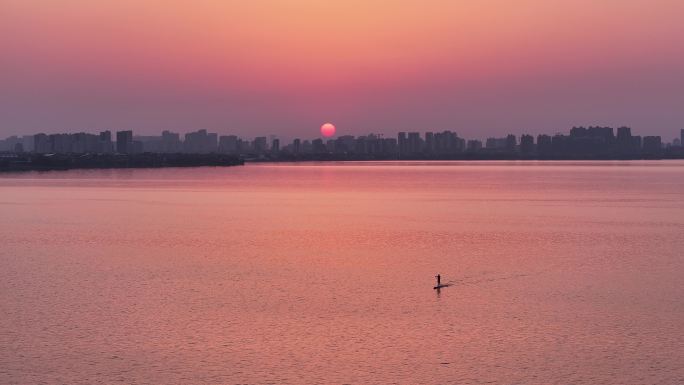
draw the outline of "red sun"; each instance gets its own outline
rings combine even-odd
[[[329,123],[326,123],[321,126],[320,130],[321,134],[325,137],[332,137],[334,134],[335,136],[336,128],[333,124]]]

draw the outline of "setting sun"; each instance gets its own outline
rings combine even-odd
[[[335,135],[336,131],[336,127],[331,123],[326,123],[321,126],[320,130],[321,134],[325,137],[331,137]]]

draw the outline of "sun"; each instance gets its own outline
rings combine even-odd
[[[321,126],[320,130],[321,134],[325,137],[330,137],[334,136],[336,131],[336,127],[331,123],[326,123]]]

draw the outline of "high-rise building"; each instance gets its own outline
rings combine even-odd
[[[182,143],[180,140],[180,134],[172,132],[166,130],[162,132],[161,140],[161,144],[162,152],[167,153],[178,153],[182,151]]]
[[[4,140],[0,140],[0,151],[17,152],[31,151],[34,146],[34,140],[33,136],[25,136],[19,137],[15,135],[9,137]]]
[[[425,152],[429,154],[431,154],[435,152],[435,134],[432,132],[426,132],[425,135]]]
[[[131,147],[131,154],[140,154],[144,152],[145,151],[144,144],[142,141],[137,140],[133,140]]]
[[[420,133],[416,132],[410,132],[409,134],[408,132],[407,145],[408,147],[407,152],[412,154],[416,154],[422,151],[422,140],[420,136]]]
[[[219,136],[219,142],[218,149],[220,153],[236,154],[239,152],[238,145],[238,137],[234,135],[230,135],[226,136]]]
[[[660,136],[644,136],[643,139],[643,146],[642,151],[645,155],[649,155],[656,156],[661,154],[662,150],[662,141]]]
[[[354,148],[354,152],[358,154],[378,155],[383,153],[383,139],[377,135],[373,134],[369,134],[369,135],[356,138]]]
[[[520,152],[525,155],[528,155],[533,153],[535,149],[534,146],[534,137],[531,135],[522,135],[520,141]]]
[[[622,126],[624,127],[619,127],[617,130],[617,138],[618,142],[623,142],[627,143],[631,141],[631,129],[630,127],[626,127]]]
[[[633,147],[637,153],[641,151],[642,147],[642,137],[640,136],[632,136],[631,141],[632,145],[632,149]]]
[[[572,137],[566,135],[560,134],[555,134],[551,139],[551,145],[552,151],[555,156],[560,156],[564,157],[570,155],[572,151],[570,147],[572,141]]]
[[[506,138],[501,138],[489,137],[491,138],[487,138],[485,145],[486,148],[492,150],[502,150],[507,148],[508,144],[508,139]]]
[[[202,129],[195,132],[185,133],[185,140],[183,144],[184,152],[189,153],[209,153],[216,152],[218,148],[218,137],[216,133],[207,133],[206,129]]]
[[[315,139],[311,142],[312,150],[313,152],[319,154],[328,152],[324,144],[322,139]]]
[[[517,139],[515,135],[511,134],[508,134],[506,138],[506,150],[512,152],[516,150],[517,144]]]
[[[206,139],[206,141],[205,146],[203,150],[208,153],[213,153],[217,152],[218,146],[218,134],[216,133],[208,133]]]
[[[468,140],[467,143],[467,151],[472,152],[480,151],[482,148],[482,141],[478,140]]]
[[[75,153],[79,154],[88,152],[86,148],[86,144],[87,140],[86,138],[87,134],[85,133],[75,133],[70,135],[71,136],[72,144],[72,152]]]
[[[20,142],[22,145],[23,151],[27,152],[31,152],[34,151],[34,140],[33,135],[24,135],[20,138]]]
[[[41,154],[45,153],[49,153],[53,151],[51,143],[47,134],[42,133],[34,134],[34,152]]]
[[[335,146],[335,151],[339,153],[353,153],[355,150],[355,145],[356,141],[354,136],[348,135],[338,136],[335,140],[336,141]]]
[[[631,128],[622,126],[617,129],[617,146],[618,154],[625,156],[634,156],[639,152],[639,148],[636,144],[634,138],[631,133]]]
[[[537,152],[541,157],[549,156],[553,153],[552,140],[551,136],[542,134],[537,136]]]
[[[62,154],[72,153],[72,143],[69,134],[49,134],[49,140],[51,144],[52,150],[51,152]]]
[[[128,154],[133,152],[133,133],[130,129],[126,131],[117,131],[116,136],[117,139],[116,144],[116,152],[123,154]]]
[[[267,148],[267,138],[265,137],[256,137],[253,142],[254,152],[258,154],[262,154],[266,152]]]
[[[112,140],[111,131],[107,130],[108,131],[103,131],[99,133],[99,140],[105,142],[111,142]]]
[[[434,134],[434,152],[438,154],[452,154],[464,151],[466,146],[465,140],[459,138],[455,132],[447,131],[442,131],[444,132]]]
[[[163,153],[163,136],[145,135],[135,135],[133,139],[135,149],[138,145],[137,146],[136,142],[140,142],[141,147],[140,152],[155,153]],[[133,153],[138,153],[137,148]]]
[[[255,141],[246,139],[244,140],[238,138],[238,152],[241,154],[251,154],[255,153]]]
[[[114,152],[114,145],[112,139],[111,131],[107,130],[108,131],[103,131],[99,133],[99,136],[97,142],[97,152],[102,153],[110,153]]]
[[[615,138],[613,128],[611,127],[603,127],[596,126],[592,127],[587,127],[587,135],[593,137],[598,137],[603,138],[605,142],[611,142]]]
[[[366,136],[361,136],[355,139],[354,145],[353,149],[355,154],[365,154],[367,153],[367,149]]]
[[[408,144],[406,134],[405,132],[399,132],[398,135],[398,142],[399,150],[400,154],[404,154],[408,153]]]
[[[570,137],[576,138],[579,137],[583,137],[587,136],[587,129],[584,127],[572,127],[570,131]]]
[[[395,155],[399,152],[398,151],[397,139],[393,138],[384,138],[386,139],[381,139],[382,153],[388,155]]]

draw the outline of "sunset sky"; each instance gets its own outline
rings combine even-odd
[[[337,126],[338,134],[393,133],[402,130],[455,130],[464,137],[567,131],[572,125],[630,125],[637,134],[658,134],[670,141],[684,124],[684,0],[466,0],[436,1],[280,0],[246,1],[192,0],[1,0],[0,5],[0,136],[45,132],[132,129],[141,134],[153,134],[165,129],[183,132],[203,128],[222,133],[315,137],[321,124],[330,120]]]

